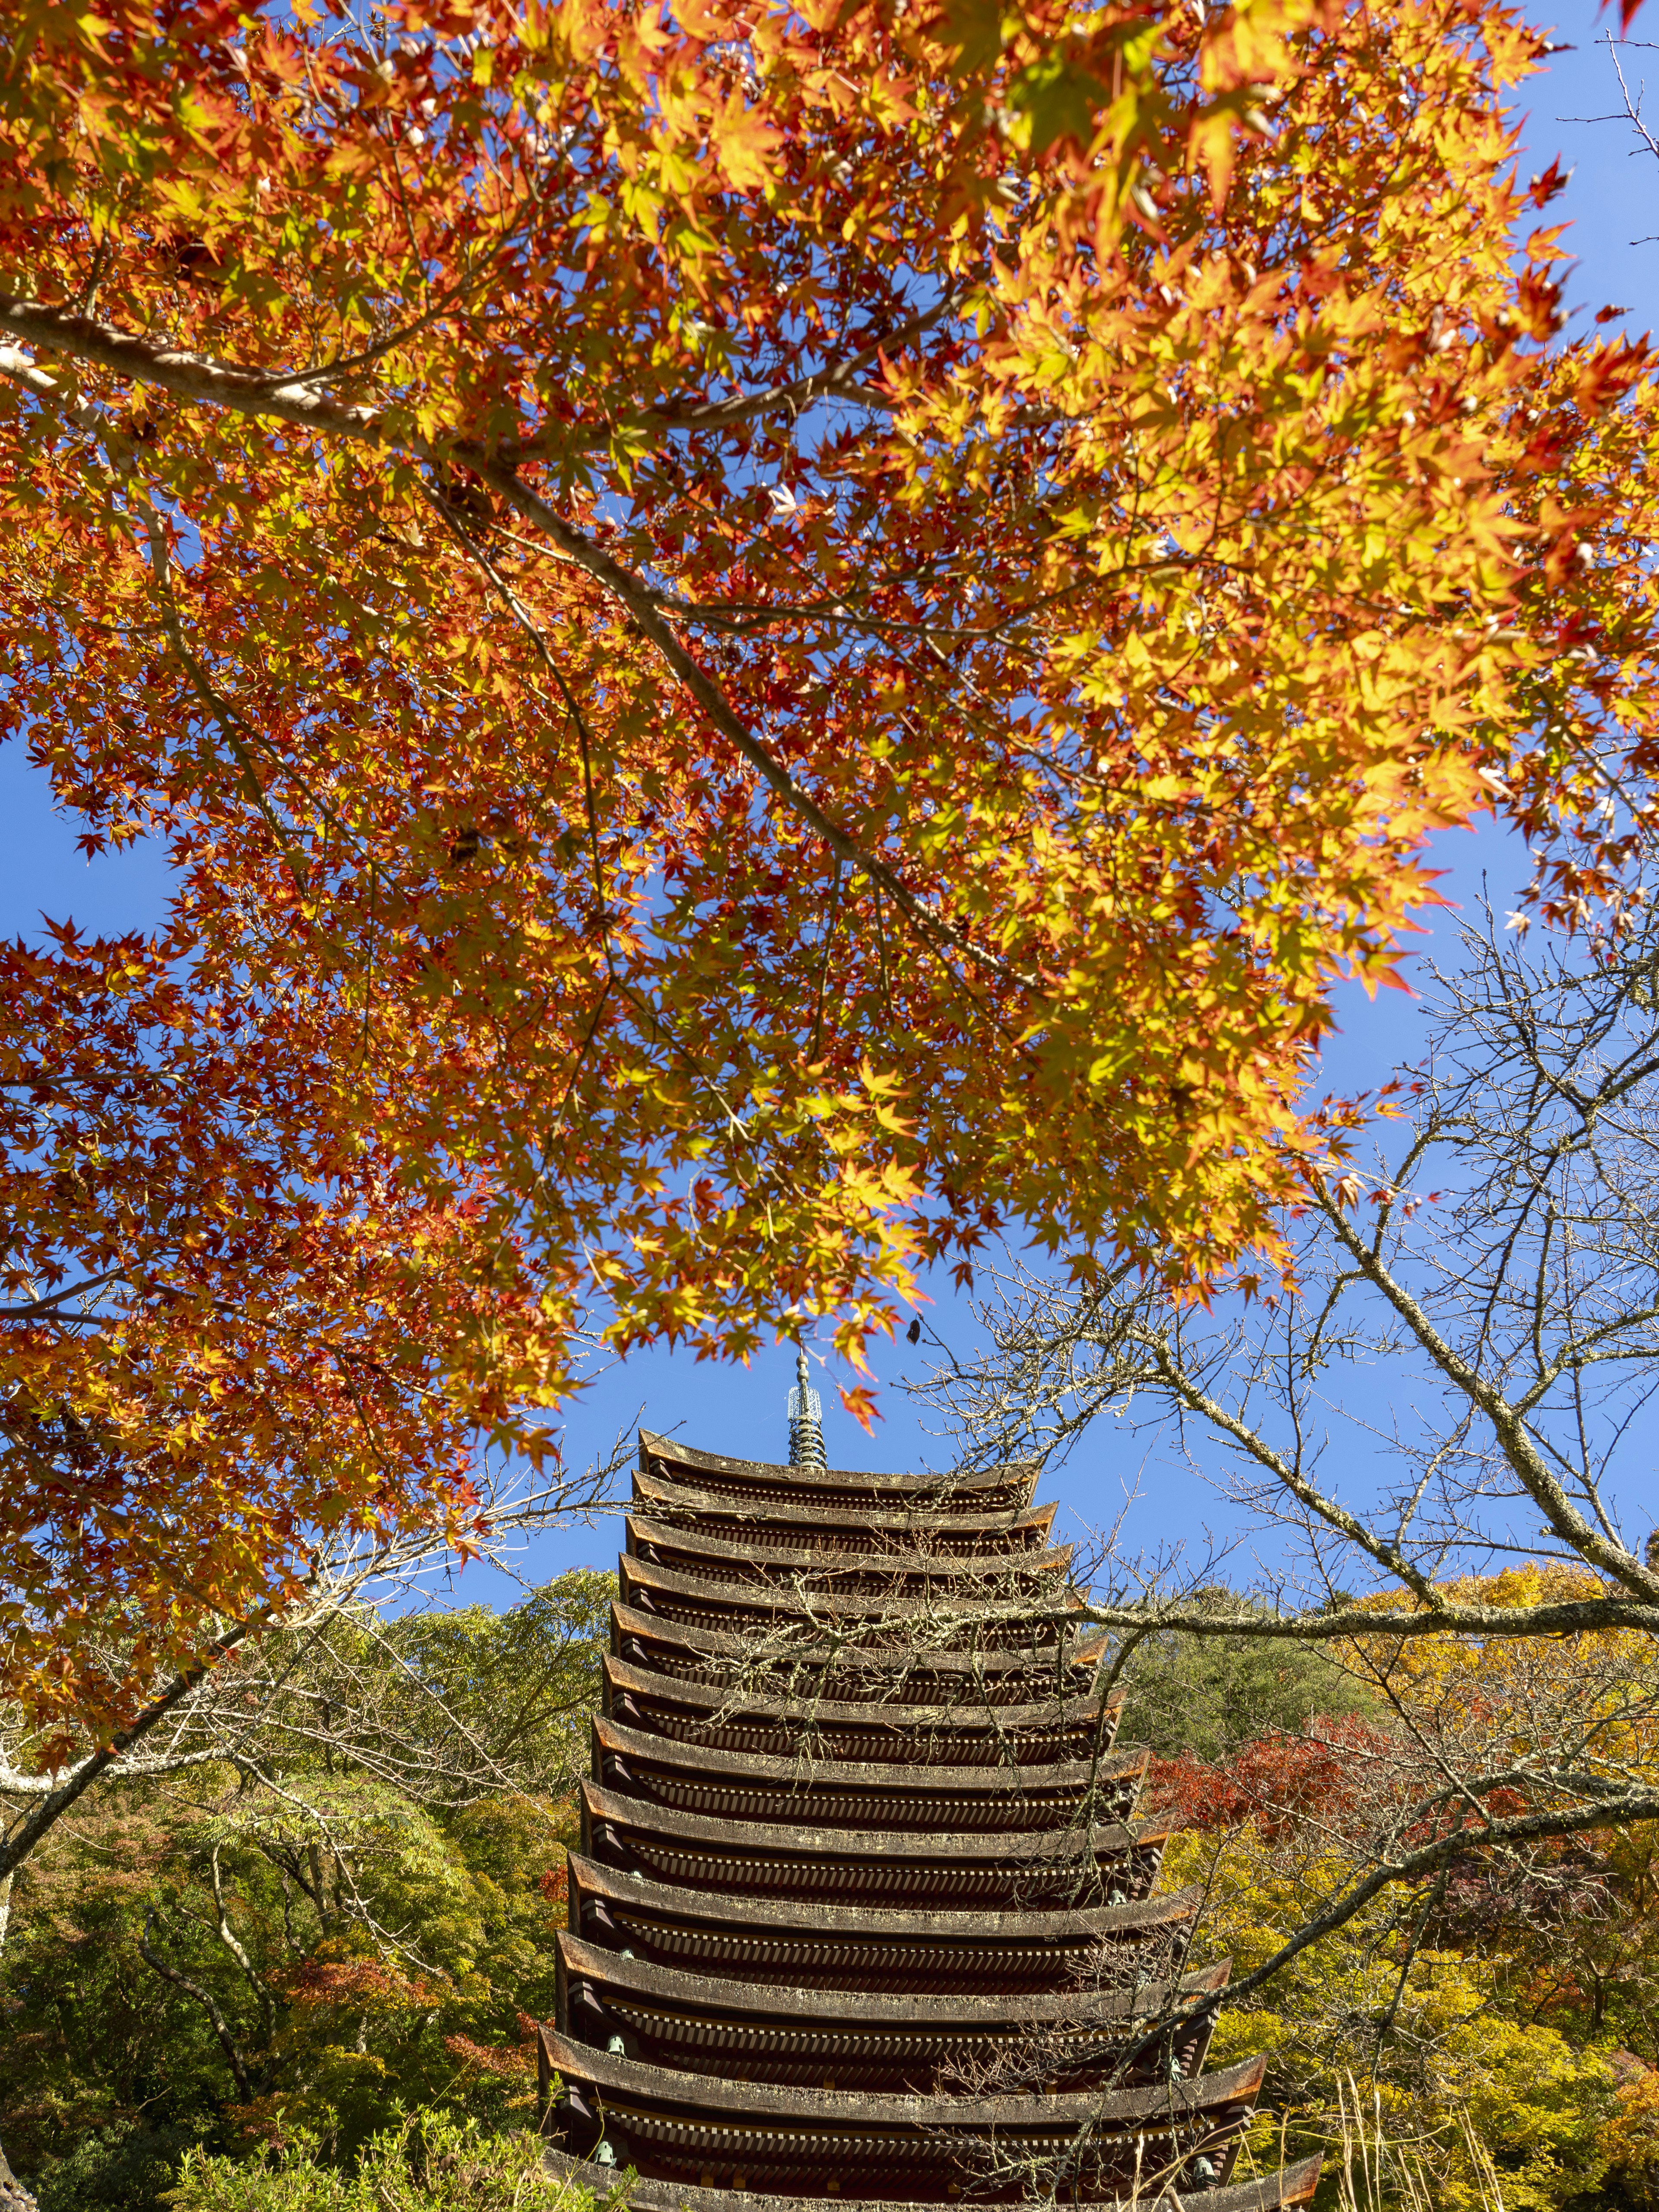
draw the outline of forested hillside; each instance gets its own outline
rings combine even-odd
[[[0,1980],[0,2139],[48,2212],[146,2212],[168,2197],[185,2212],[264,2212],[535,2200],[534,2171],[511,2140],[534,2108],[532,2022],[552,2008],[553,1936],[564,1923],[563,1854],[605,1632],[608,1577],[568,1574],[512,1609],[350,1621],[290,1661],[255,1740],[152,1782],[124,1782],[62,1820],[17,1880]],[[1262,2163],[1316,2142],[1331,2154],[1324,2200],[1526,2209],[1659,2203],[1659,1837],[1633,1826],[1449,1877],[1422,1905],[1383,1896],[1218,2025],[1217,2050],[1270,2049],[1271,2140],[1254,2146]],[[1231,1956],[1241,1977],[1305,1922],[1355,1835],[1400,1783],[1414,1723],[1452,1736],[1489,1702],[1595,1703],[1613,1726],[1651,1699],[1643,1645],[1587,1637],[1516,1650],[1420,1648],[1379,1683],[1358,1654],[1165,1634],[1147,1640],[1133,1662],[1121,1736],[1150,1744],[1161,1804],[1181,1820],[1163,1880],[1207,1884],[1202,1954]],[[1495,1603],[1536,1600],[1539,1571],[1518,1570],[1484,1588]],[[1632,1759],[1651,1764],[1654,1747],[1632,1719]]]
[[[574,1571],[501,1614],[478,1608],[386,1620],[361,1610],[317,1638],[262,1653],[258,1729],[164,1775],[108,1786],[59,1822],[17,1878],[0,1976],[0,2141],[48,2209],[155,2204],[192,2144],[237,2159],[313,2134],[329,2164],[348,2166],[371,2135],[405,2112],[477,2117],[497,2127],[524,2124],[535,2087],[529,2023],[551,2008],[552,1934],[564,1923],[564,1844],[571,1836],[570,1781],[583,1764],[612,1586],[609,1577]]]
[[[1457,2206],[1644,2205],[1659,2199],[1659,1834],[1647,1823],[1541,1844],[1529,1854],[1465,1863],[1423,1896],[1382,1891],[1359,1916],[1309,1946],[1266,1990],[1219,2019],[1217,2054],[1270,2050],[1273,2094],[1292,2142],[1349,2148],[1364,2136],[1382,2198]],[[1166,1856],[1164,1881],[1206,1883],[1205,1955],[1230,1955],[1240,1978],[1311,1923],[1362,1856],[1382,1807],[1408,1805],[1425,1739],[1443,1747],[1450,1774],[1460,1743],[1494,1708],[1530,1707],[1541,1737],[1570,1706],[1620,1736],[1633,1768],[1654,1771],[1652,1655],[1645,1638],[1562,1638],[1543,1645],[1419,1646],[1406,1658],[1370,1650],[1352,1672],[1304,1647],[1162,1638],[1137,1672],[1124,1726],[1157,1749],[1159,1793],[1184,1830]],[[1567,1578],[1526,1567],[1486,1580],[1470,1593],[1499,1606],[1534,1602]]]

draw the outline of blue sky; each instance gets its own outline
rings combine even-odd
[[[1543,170],[1558,154],[1574,173],[1550,219],[1570,222],[1569,242],[1579,258],[1568,295],[1579,325],[1607,302],[1628,308],[1627,331],[1659,329],[1659,166],[1620,117],[1620,88],[1605,41],[1609,21],[1583,1],[1557,21],[1556,38],[1571,46],[1525,88],[1527,167]],[[79,825],[54,814],[46,786],[15,744],[0,745],[0,933],[35,936],[43,912],[100,934],[154,925],[166,903],[167,872],[156,853],[143,847],[87,861],[73,848]],[[785,1397],[793,1376],[793,1351],[781,1346],[761,1355],[746,1372],[665,1351],[639,1352],[601,1374],[568,1417],[565,1449],[577,1464],[588,1461],[642,1410],[646,1424],[711,1449],[775,1459],[786,1455]],[[1060,1498],[1072,1528],[1111,1520],[1127,1486],[1140,1488],[1132,1526],[1149,1546],[1174,1538],[1201,1545],[1205,1526],[1225,1531],[1228,1518],[1206,1486],[1164,1453],[1126,1452],[1127,1439],[1103,1431],[1043,1488]],[[1422,1016],[1410,998],[1391,991],[1372,1004],[1357,987],[1339,994],[1340,1030],[1325,1054],[1324,1081],[1339,1092],[1373,1088],[1416,1051]],[[876,1438],[867,1440],[826,1392],[827,1441],[832,1462],[897,1468],[939,1458],[901,1390],[884,1387]],[[1434,852],[1449,895],[1467,905],[1478,904],[1484,878],[1496,903],[1508,906],[1527,872],[1524,856],[1492,828],[1444,835]],[[618,1541],[615,1523],[569,1529],[544,1541],[526,1567],[542,1575],[572,1564],[608,1565]],[[936,1285],[931,1324],[954,1346],[972,1343],[972,1316],[946,1282]],[[1659,53],[1632,43],[1620,51],[1633,94],[1650,79],[1659,118]],[[891,1386],[919,1363],[903,1344],[879,1348],[873,1361],[878,1383]],[[1450,949],[1456,915],[1436,920],[1415,956]],[[477,1576],[462,1577],[463,1596],[493,1595]],[[1659,9],[1650,9],[1651,35],[1659,40]],[[1387,1378],[1376,1379],[1379,1404],[1387,1398]]]

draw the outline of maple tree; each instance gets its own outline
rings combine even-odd
[[[20,1168],[83,1074],[79,1037],[30,1025],[57,994],[120,1030],[98,1135],[64,1139],[99,1197],[35,1207],[9,1256],[8,1440],[56,1469],[8,1537],[27,1571],[11,1678],[74,1705],[73,1583],[39,1562],[82,1540],[70,1464],[203,1518],[189,1573],[106,1520],[95,1571],[131,1572],[174,1650],[276,1600],[314,1516],[448,1499],[477,1442],[540,1449],[523,1415],[573,1388],[578,1329],[737,1354],[826,1314],[854,1359],[937,1259],[966,1268],[987,1234],[1018,1221],[1087,1273],[1108,1251],[1185,1281],[1281,1245],[1273,1210],[1316,1146],[1297,1085],[1340,966],[1386,981],[1433,827],[1495,805],[1535,839],[1546,909],[1618,902],[1653,763],[1650,355],[1600,333],[1558,345],[1559,234],[1531,225],[1561,180],[1518,181],[1503,102],[1545,46],[1505,6],[1258,0],[1211,15],[1181,4],[768,7],[397,0],[358,9],[195,0],[27,1],[0,25],[0,574],[9,614],[3,716],[99,842],[160,837],[176,870],[171,934],[115,955],[64,939],[11,969]],[[381,1393],[359,1453],[337,1454],[365,1387]]]
[[[66,937],[45,953],[0,949],[0,1134],[9,1162],[0,1541],[5,1681],[40,1719],[76,1715],[105,1734],[132,1719],[172,1670],[175,1700],[206,1644],[222,1656],[328,1555],[331,1540],[422,1528],[464,1542],[481,1504],[467,1424],[434,1382],[470,1284],[447,1261],[466,1210],[408,1201],[374,1160],[317,1189],[285,1155],[278,1104],[291,1063],[272,1067],[228,994],[213,1003],[175,978],[167,945],[84,944]]]

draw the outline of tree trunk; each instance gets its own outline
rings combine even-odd
[[[0,2149],[0,2212],[37,2212],[36,2198],[14,2176],[5,2158],[3,2151]]]

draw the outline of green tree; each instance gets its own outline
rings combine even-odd
[[[1322,1647],[1267,1642],[1247,1635],[1201,1637],[1162,1630],[1139,1644],[1125,1670],[1126,1702],[1119,1734],[1123,1740],[1146,1744],[1164,1759],[1186,1754],[1206,1760],[1220,1759],[1249,1741],[1275,1731],[1297,1734],[1316,1716],[1372,1712],[1377,1702],[1368,1686]],[[1266,1609],[1223,1588],[1212,1585],[1195,1593],[1192,1604],[1217,1618],[1234,1613],[1249,1617]]]

